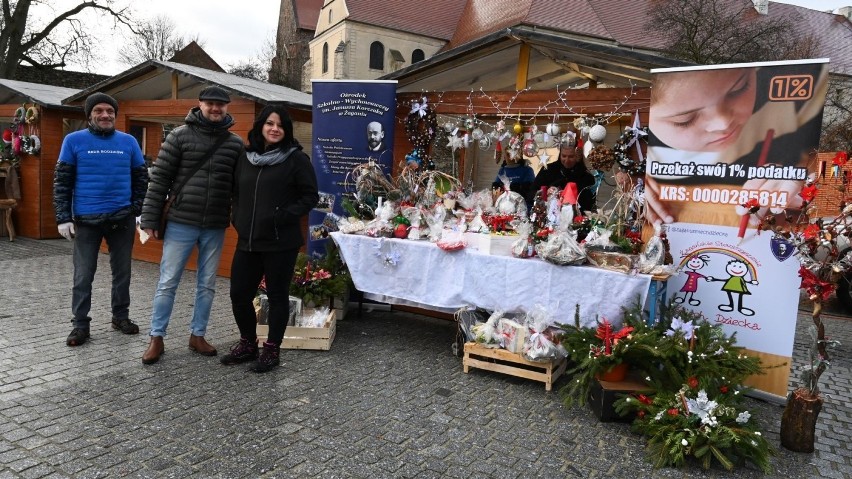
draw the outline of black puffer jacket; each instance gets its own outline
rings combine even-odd
[[[301,226],[301,217],[309,213],[319,200],[316,176],[309,157],[301,151],[302,147],[295,144],[284,162],[275,165],[257,166],[250,163],[245,155],[241,158],[237,170],[237,185],[234,197],[233,222],[238,234],[237,248],[241,250],[262,252],[279,251],[300,247],[304,242]]]
[[[169,210],[167,221],[207,228],[226,228],[230,222],[230,208],[237,160],[244,155],[244,145],[239,136],[228,131],[234,121],[229,114],[224,125],[214,129],[209,127],[202,121],[200,109],[196,107],[190,111],[185,120],[186,124],[171,131],[164,142],[150,172],[149,186],[142,210],[141,228],[146,229],[158,229],[162,208],[172,187],[179,185],[222,135],[229,136],[206,163],[187,181]]]

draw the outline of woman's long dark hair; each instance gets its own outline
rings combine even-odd
[[[256,118],[248,135],[249,144],[246,149],[253,152],[260,153],[264,153],[266,149],[262,132],[263,126],[269,116],[273,113],[277,113],[281,120],[282,127],[284,132],[284,138],[269,149],[283,148],[298,145],[298,141],[293,137],[293,123],[289,115],[284,106],[280,105],[268,104],[261,111]]]

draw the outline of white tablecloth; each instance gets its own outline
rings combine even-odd
[[[619,322],[622,316],[622,306],[632,306],[638,298],[644,305],[651,280],[650,275],[632,275],[585,266],[557,266],[538,259],[520,259],[509,256],[489,255],[470,249],[453,252],[445,252],[430,242],[368,237],[335,232],[330,235],[340,247],[341,256],[348,266],[356,288],[372,297],[391,304],[405,304],[448,311],[467,306],[475,306],[491,311],[499,309],[508,312],[524,312],[539,304],[547,308],[558,322],[573,323],[576,303],[580,305],[580,318],[585,325],[593,324],[596,316]]]

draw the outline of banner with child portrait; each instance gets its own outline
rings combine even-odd
[[[759,355],[768,369],[766,375],[752,378],[751,386],[781,400],[786,396],[798,308],[799,292],[798,263],[789,244],[767,232],[758,233],[757,226],[762,217],[801,208],[817,169],[816,158],[828,81],[827,59],[704,66],[653,70],[645,190],[648,220],[666,224],[674,262],[681,267],[668,283],[668,290],[675,302],[702,313],[709,322],[721,324],[727,333],[736,333],[738,343]]]

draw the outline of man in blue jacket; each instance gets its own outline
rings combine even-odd
[[[111,303],[113,328],[127,334],[138,334],[138,326],[129,319],[131,260],[135,231],[135,219],[140,213],[147,188],[148,176],[141,150],[135,138],[128,134],[114,130],[118,104],[111,96],[99,92],[91,95],[85,101],[84,110],[89,123],[87,129],[74,132],[64,137],[54,175],[54,205],[59,234],[74,243],[73,252],[74,267],[72,297],[73,328],[66,342],[68,346],[77,346],[86,342],[90,336],[92,284],[96,270],[101,242],[106,239],[112,275]]]

